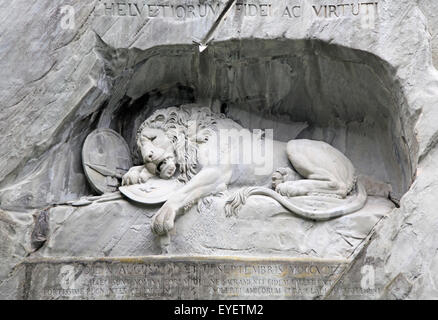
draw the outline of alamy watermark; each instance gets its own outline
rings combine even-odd
[[[75,19],[75,12],[76,14],[74,7],[73,7],[69,5],[65,5],[60,8],[60,12],[62,16],[60,21],[61,27],[62,29],[67,30],[74,30],[76,26]]]
[[[244,165],[251,166],[254,170],[254,175],[264,175],[271,174],[274,169],[274,152],[273,129],[254,129],[252,132],[246,129],[220,129],[217,133],[213,134],[209,137],[209,144],[212,146],[206,150],[207,165]]]
[[[59,280],[61,288],[65,290],[71,289],[75,289],[75,269],[73,265],[65,265],[61,267],[59,274]]]
[[[371,265],[366,265],[362,266],[361,271],[362,276],[360,285],[363,290],[374,290],[375,288],[375,270],[373,266]]]

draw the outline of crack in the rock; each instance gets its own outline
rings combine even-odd
[[[57,63],[57,60],[55,60],[47,71],[44,72],[41,76],[36,79],[30,81],[25,84],[27,86],[34,83],[39,81],[46,77],[53,69]]]

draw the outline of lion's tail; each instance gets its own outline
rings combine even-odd
[[[367,200],[367,195],[366,190],[362,183],[357,182],[357,193],[354,199],[343,205],[329,209],[323,210],[319,209],[307,210],[296,205],[287,200],[288,199],[273,190],[265,187],[250,187],[241,189],[228,199],[225,205],[225,212],[227,216],[237,215],[239,211],[245,204],[248,198],[253,195],[261,195],[271,197],[291,212],[302,218],[319,221],[328,220],[349,214],[357,211],[363,208]]]

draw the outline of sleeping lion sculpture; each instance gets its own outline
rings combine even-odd
[[[205,107],[193,104],[156,110],[140,127],[137,134],[137,144],[144,164],[132,168],[123,176],[122,185],[129,185],[143,183],[153,176],[157,176],[163,179],[177,178],[185,184],[167,200],[152,219],[152,229],[157,234],[162,235],[173,229],[176,216],[182,214],[202,198],[225,191],[229,187],[241,187],[226,201],[225,210],[227,215],[237,214],[248,198],[253,195],[260,195],[272,198],[293,214],[306,219],[317,220],[327,220],[352,213],[364,207],[367,197],[366,189],[356,178],[354,166],[348,158],[339,151],[325,142],[302,139],[292,140],[288,142],[272,141],[272,156],[269,160],[278,169],[263,173],[255,172],[256,166],[249,164],[237,164],[230,159],[230,150],[238,149],[242,143],[239,137],[227,139],[227,143],[218,143],[216,138],[222,130],[237,130],[249,132],[234,121]],[[314,197],[321,199],[337,198],[340,204],[327,208],[302,206],[291,201],[295,197],[301,198]],[[260,142],[264,139],[259,135]]]

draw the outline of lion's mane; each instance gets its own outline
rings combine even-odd
[[[163,130],[172,143],[175,149],[176,159],[180,173],[179,180],[185,183],[189,181],[193,176],[197,174],[199,168],[198,153],[198,145],[207,141],[212,134],[217,131],[216,123],[218,119],[224,118],[224,115],[213,112],[210,108],[201,106],[194,104],[189,104],[178,107],[171,107],[157,110],[147,119],[142,124],[139,128],[137,134],[137,141],[139,143],[142,132],[145,128],[159,129]]]

